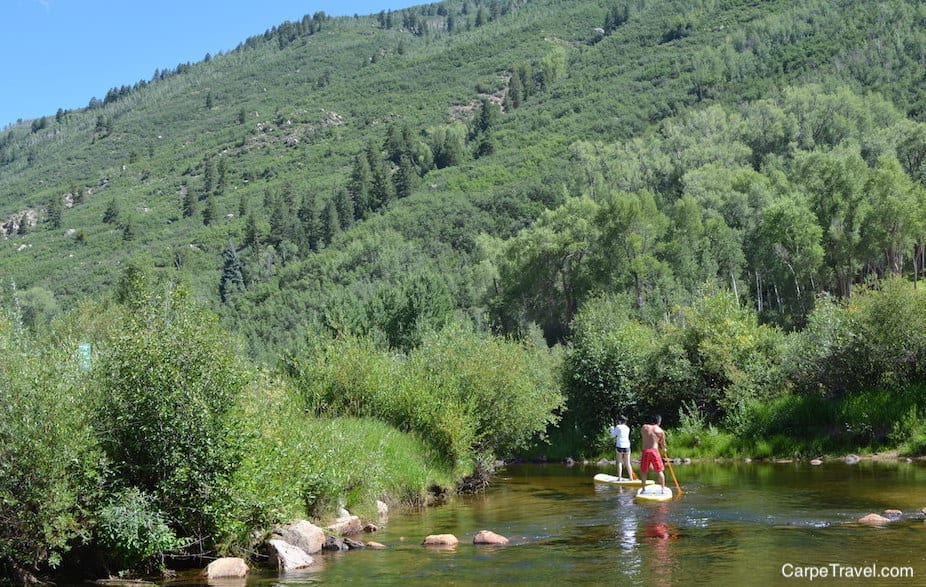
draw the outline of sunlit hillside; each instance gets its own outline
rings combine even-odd
[[[352,18],[329,18],[319,13],[256,35],[231,51],[160,73],[132,87],[110,89],[81,110],[54,113],[0,133],[0,270],[4,303],[16,296],[38,325],[84,297],[105,295],[130,265],[164,280],[184,281],[250,339],[254,353],[270,357],[319,328],[379,332],[390,344],[404,346],[414,323],[440,323],[456,313],[512,333],[537,323],[550,342],[567,336],[571,317],[589,293],[602,288],[626,291],[657,314],[708,279],[735,287],[773,320],[798,325],[818,294],[887,270],[875,239],[845,268],[835,256],[840,245],[820,239],[822,259],[804,274],[774,266],[774,239],[761,251],[761,210],[812,181],[797,182],[795,161],[853,143],[870,169],[884,153],[892,152],[909,181],[922,188],[926,83],[926,8],[918,2],[585,0],[477,0],[436,2],[404,11]],[[652,252],[655,274],[623,276],[621,267],[589,269],[609,276],[574,275],[566,286],[565,257],[522,264],[508,242],[546,213],[583,196],[602,206],[612,192],[647,193],[669,222]],[[708,240],[727,243],[697,252],[700,260],[682,259],[692,247],[670,237],[682,229],[678,215],[702,218]],[[902,272],[915,269],[913,236]],[[702,211],[684,211],[688,195]],[[525,270],[538,279],[517,281]]]

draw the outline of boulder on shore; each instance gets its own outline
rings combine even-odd
[[[362,532],[363,528],[363,523],[358,516],[350,514],[347,510],[342,508],[339,517],[331,524],[326,528],[330,533],[343,535],[356,534]]]
[[[247,576],[249,570],[247,565],[243,559],[236,557],[227,557],[214,560],[208,565],[204,571],[205,576],[209,579],[224,578],[242,578]]]
[[[438,534],[436,535],[430,535],[425,538],[422,544],[426,546],[456,546],[459,544],[459,540],[452,534]]]
[[[482,530],[475,535],[473,539],[473,544],[480,545],[506,545],[509,543],[509,539],[492,531]]]
[[[275,567],[279,570],[287,571],[306,568],[313,564],[313,558],[301,548],[278,539],[272,539],[267,541],[270,565]]]
[[[277,538],[299,548],[308,554],[314,554],[321,551],[326,538],[324,531],[319,527],[305,520],[299,520],[277,528],[272,532],[272,538]]]

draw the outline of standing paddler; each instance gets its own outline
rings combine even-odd
[[[643,425],[641,429],[643,451],[641,459],[641,487],[645,489],[649,469],[651,467],[658,473],[659,481],[662,487],[662,492],[666,493],[664,467],[660,448],[666,449],[665,431],[660,427],[661,421],[661,415],[653,415],[649,423]]]

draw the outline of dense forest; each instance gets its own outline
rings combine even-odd
[[[89,100],[88,107],[10,126],[0,133],[0,512],[0,568],[17,577],[82,566],[93,550],[107,571],[152,569],[219,552],[246,552],[254,531],[297,516],[324,517],[344,502],[362,511],[376,500],[423,504],[435,487],[481,487],[496,457],[600,455],[603,430],[619,415],[664,414],[674,443],[694,455],[803,456],[835,451],[889,449],[920,455],[926,447],[926,300],[921,283],[926,249],[926,4],[910,1],[448,0],[398,11],[342,19],[316,13],[249,38],[233,50],[176,66]]]

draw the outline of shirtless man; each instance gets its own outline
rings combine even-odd
[[[663,493],[665,492],[665,484],[664,465],[659,448],[666,449],[665,431],[660,427],[661,421],[661,416],[656,415],[651,418],[651,423],[645,424],[641,428],[642,438],[641,479],[642,483],[641,487],[645,489],[649,468],[652,467],[658,474]]]

